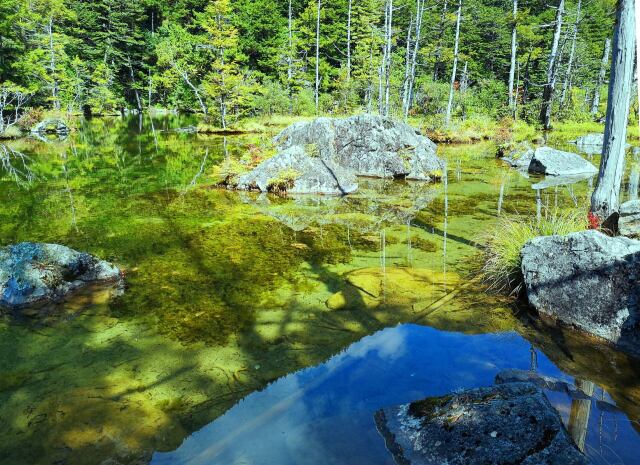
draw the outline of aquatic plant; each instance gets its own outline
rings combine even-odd
[[[521,259],[520,252],[525,243],[538,236],[563,235],[583,230],[588,227],[585,212],[572,210],[565,212],[556,212],[546,217],[529,219],[517,216],[509,216],[501,218],[495,226],[477,241],[483,247],[482,252],[483,256],[482,277],[491,289],[501,292],[505,290],[517,295],[521,290],[523,281],[521,271]]]

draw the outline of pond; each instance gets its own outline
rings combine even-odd
[[[0,315],[0,464],[174,464],[258,464],[393,463],[373,422],[373,413],[380,408],[464,388],[488,385],[503,368],[532,369],[582,386],[603,402],[572,399],[564,393],[548,392],[577,442],[594,463],[633,463],[640,444],[640,362],[572,332],[539,322],[510,298],[487,293],[476,279],[480,239],[501,214],[546,215],[569,207],[586,207],[592,180],[566,185],[545,185],[541,179],[527,179],[495,160],[493,143],[438,147],[448,164],[447,182],[433,184],[361,179],[359,192],[345,198],[307,196],[286,198],[228,191],[213,187],[215,170],[228,159],[244,162],[274,134],[256,134],[228,137],[199,135],[179,130],[194,122],[184,117],[99,119],[87,121],[65,141],[16,141],[10,146],[17,154],[0,167],[0,246],[25,240],[61,243],[114,262],[126,271],[125,290],[96,286],[41,315]],[[631,168],[624,195],[637,195],[637,173]],[[566,140],[550,140],[553,145],[575,151]]]

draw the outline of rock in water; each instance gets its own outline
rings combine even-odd
[[[89,254],[78,252],[62,245],[25,242],[0,248],[0,305],[10,309],[17,309],[56,301],[73,291],[91,283],[105,281],[115,281],[121,279],[121,273],[118,268]]]
[[[631,352],[640,353],[640,322],[638,306],[640,295],[640,242],[622,237],[613,238],[593,230],[561,236],[538,237],[528,242],[521,251],[523,276],[529,302],[540,313],[612,342]]]
[[[604,133],[591,133],[578,137],[575,142],[579,146],[597,146],[602,147],[604,143]]]
[[[284,150],[275,156],[262,162],[252,171],[239,177],[237,188],[243,190],[259,190],[263,192],[302,194],[325,194],[342,195],[350,193],[357,189],[356,177],[351,172],[342,168],[330,160],[326,160],[309,153],[304,146],[294,146]]]
[[[557,176],[566,176],[586,174],[596,174],[599,170],[592,164],[578,155],[570,152],[566,152],[547,147],[540,147],[536,149],[528,169],[529,173],[536,173]]]
[[[371,115],[359,115],[346,118],[319,118],[313,121],[296,123],[285,129],[274,139],[280,150],[296,146],[311,146],[323,160],[331,160],[340,166],[353,171],[356,175],[385,178],[402,178],[420,180],[428,180],[440,177],[445,166],[444,162],[436,156],[436,145],[418,131],[405,123]]]
[[[56,118],[48,118],[36,124],[31,130],[32,133],[41,135],[49,133],[53,134],[64,135],[69,134],[70,130],[67,124],[62,119]]]
[[[629,200],[621,205],[620,204],[619,213],[618,228],[621,235],[633,238],[640,238],[640,200]]]
[[[543,146],[535,149],[526,147],[519,149],[513,151],[502,159],[512,166],[521,170],[531,173],[555,176],[569,176],[592,175],[596,174],[598,170],[593,164],[574,153],[557,150],[550,147]]]
[[[464,465],[481,464],[504,465],[511,464],[534,465],[586,465],[588,461],[573,444],[558,414],[537,385],[525,382],[513,382],[495,386],[468,390],[442,397],[433,397],[412,403],[380,410],[375,415],[376,424],[398,464],[409,465]]]

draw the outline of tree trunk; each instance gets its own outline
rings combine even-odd
[[[393,8],[393,0],[388,0],[388,12],[387,35],[386,39],[385,68],[384,70],[385,74],[385,87],[384,110],[384,116],[389,116],[390,83],[391,65],[392,58],[391,54],[392,46],[392,30]]]
[[[512,28],[511,51],[511,59],[509,75],[509,106],[514,117],[515,117],[515,109],[514,86],[516,68],[517,52],[517,18],[518,0],[513,0],[513,24]]]
[[[53,30],[53,17],[50,15],[48,24],[47,31],[49,39],[50,63],[50,73],[52,81],[52,98],[53,106],[54,110],[60,110],[60,102],[58,96],[58,84],[56,74],[56,62],[54,45]]]
[[[530,70],[531,52],[529,52],[525,66],[523,82],[523,92],[522,99],[523,105],[526,105],[529,98],[529,91],[531,82],[530,81]]]
[[[576,15],[576,20],[573,29],[572,37],[572,41],[568,63],[560,101],[561,106],[565,106],[564,105],[566,101],[567,95],[571,87],[571,82],[574,62],[576,49],[576,44],[580,19],[581,11],[582,0],[578,0]]]
[[[450,86],[449,96],[445,119],[445,123],[447,126],[450,122],[453,104],[454,96],[454,91],[457,69],[458,58],[459,44],[460,28],[461,18],[462,0],[459,0],[457,18],[456,23],[456,27],[454,47],[454,58]]]
[[[628,117],[634,68],[635,46],[635,21],[634,0],[618,0],[616,15],[616,27],[614,35],[612,64],[608,95],[605,125],[604,142],[597,183],[591,199],[591,213],[597,217],[605,226],[613,225],[614,231],[617,215],[620,189],[624,168],[625,151]]]
[[[321,4],[321,0],[318,0],[317,5],[316,31],[316,51],[315,74],[315,112],[317,116],[319,109],[319,88],[320,84],[319,71],[319,60],[320,38],[320,22]]]
[[[600,95],[601,89],[604,83],[606,75],[606,68],[609,62],[609,57],[611,45],[611,41],[608,37],[605,42],[604,50],[601,65],[597,79],[596,86],[594,90],[594,94],[591,107],[591,114],[595,116],[598,113],[600,101]]]
[[[404,117],[406,120],[413,101],[413,90],[416,74],[417,60],[420,44],[422,24],[424,14],[425,0],[417,0],[417,7],[415,29],[415,34],[413,50],[412,51],[410,67],[407,86],[407,90],[404,103]]]
[[[130,73],[130,77],[136,100],[137,108],[138,112],[141,113],[142,111],[142,106],[141,101],[138,90],[137,90],[135,77],[130,57],[128,55],[127,58],[128,62],[128,66]]]
[[[350,82],[351,74],[351,27],[352,5],[352,0],[349,0],[348,3],[347,26],[347,74],[346,79],[348,84]]]
[[[201,96],[199,91],[197,87],[191,82],[186,72],[180,69],[175,62],[171,62],[172,65],[185,82],[192,90],[198,101],[205,116],[205,119],[208,118],[208,108]]]
[[[459,89],[460,91],[460,97],[462,109],[462,119],[465,120],[467,115],[467,108],[465,103],[465,99],[464,97],[468,88],[468,63],[466,60],[464,63],[463,71],[461,76]]]
[[[546,77],[546,82],[544,88],[542,100],[542,105],[540,115],[540,121],[545,129],[550,129],[551,125],[551,116],[554,92],[557,76],[558,54],[558,50],[562,27],[563,16],[564,12],[565,0],[560,0],[556,16],[555,29]]]
[[[433,81],[436,82],[439,80],[441,71],[442,64],[441,60],[442,52],[442,43],[445,31],[446,24],[447,18],[448,0],[444,0],[443,8],[441,13],[440,22],[436,43],[435,58],[433,74]]]

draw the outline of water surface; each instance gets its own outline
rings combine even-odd
[[[492,143],[439,147],[449,166],[447,183],[431,184],[361,179],[359,193],[345,198],[313,197],[284,198],[226,191],[211,187],[221,166],[230,162],[250,164],[268,142],[270,134],[227,137],[200,136],[174,130],[193,122],[176,116],[153,120],[146,118],[87,120],[67,141],[19,141],[10,146],[21,153],[0,169],[0,245],[26,240],[61,243],[115,262],[126,271],[126,289],[93,288],[38,316],[4,314],[0,320],[0,464],[24,464],[168,463],[390,463],[383,443],[373,428],[372,412],[381,407],[461,388],[490,384],[499,368],[530,368],[532,347],[541,372],[593,385],[594,392],[620,407],[616,414],[582,406],[584,447],[591,458],[604,457],[600,463],[634,463],[627,452],[640,446],[638,435],[640,366],[637,361],[582,337],[538,322],[506,298],[486,294],[473,279],[477,273],[478,238],[503,214],[544,215],[569,207],[586,207],[591,181],[532,189],[541,179],[527,179],[495,161]],[[571,400],[551,396],[569,423]],[[637,195],[637,181],[625,184],[625,196]],[[575,150],[563,140],[551,143]]]

